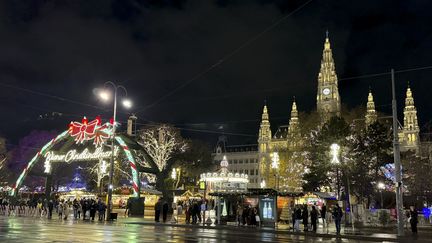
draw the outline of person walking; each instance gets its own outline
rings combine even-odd
[[[91,221],[94,221],[95,215],[96,215],[97,207],[95,200],[92,199],[90,205],[90,215]]]
[[[48,205],[48,219],[52,219],[52,214],[54,206],[54,204],[52,200],[49,200]]]
[[[60,202],[59,203],[57,207],[58,215],[59,219],[62,219],[63,217],[63,206],[62,201]]]
[[[410,209],[410,222],[411,226],[412,234],[417,234],[418,230],[417,232],[418,217],[418,213],[417,210],[415,206],[411,206]]]
[[[162,207],[162,198],[159,198],[155,205],[155,222],[160,222],[160,215]]]
[[[63,206],[64,221],[65,220],[67,220],[69,213],[69,205],[68,201],[65,201],[62,206]]]
[[[318,212],[315,206],[312,206],[311,215],[311,219],[312,231],[316,233],[317,229]]]
[[[327,209],[325,204],[324,203],[321,209],[321,215],[323,226],[324,227],[326,227],[327,224],[326,219],[326,215]]]
[[[185,218],[186,224],[190,224],[191,212],[191,208],[189,204],[190,203],[186,203],[185,214],[186,220]]]
[[[337,204],[336,204],[333,210],[333,217],[335,221],[336,231],[336,232],[338,235],[340,234],[341,226],[342,211],[339,205]]]
[[[204,219],[205,212],[207,209],[206,201],[204,200],[202,200],[202,202],[200,206],[200,218],[202,218],[202,221],[205,222],[205,217]],[[200,221],[201,223],[201,220]]]
[[[302,212],[300,206],[296,206],[295,215],[295,227],[294,227],[296,232],[299,232],[300,230],[300,222],[302,219]]]
[[[307,205],[304,205],[302,213],[303,224],[304,226],[304,231],[307,232],[308,230],[308,219],[309,217]]]
[[[243,211],[243,207],[239,204],[237,207],[236,216],[237,214],[237,224],[238,226],[242,225],[242,219]]]
[[[72,206],[73,207],[73,211],[74,219],[77,219],[78,217],[78,211],[79,205],[77,199],[74,199]]]
[[[168,205],[167,201],[164,200],[162,207],[163,222],[165,223],[167,219],[168,209]]]
[[[105,219],[106,206],[105,203],[103,203],[100,199],[98,206],[98,221],[104,221]]]

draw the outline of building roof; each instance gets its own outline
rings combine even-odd
[[[273,138],[278,139],[286,139],[288,135],[288,127],[290,126],[286,125],[281,125],[283,126],[279,126],[276,132],[273,137]]]
[[[226,146],[224,151],[223,152],[223,148],[221,148],[222,150],[219,152],[223,153],[227,153],[246,152],[251,152],[258,151],[258,145],[256,144],[249,144],[245,145],[234,145]],[[217,147],[215,152],[217,153]]]

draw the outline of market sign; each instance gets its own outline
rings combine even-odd
[[[87,161],[98,160],[109,159],[112,154],[112,150],[105,150],[101,147],[97,147],[93,152],[86,148],[83,151],[79,152],[75,149],[67,151],[66,153],[61,154],[57,154],[53,151],[48,151],[45,155],[45,160],[44,165],[45,169],[45,173],[50,173],[51,169],[51,162],[64,162],[69,163],[79,161]],[[119,147],[115,145],[114,150],[114,156],[117,156],[119,151]]]
[[[87,148],[80,152],[74,149],[75,150],[69,150],[67,153],[63,154],[55,154],[54,151],[50,151],[45,154],[45,162],[66,162],[68,163],[76,161],[82,161],[97,160],[106,159],[110,158],[112,154],[112,150],[103,150],[103,148],[99,147],[97,148],[96,148],[94,152],[92,152]],[[115,145],[114,152],[114,156],[118,156],[117,155],[119,151],[119,147]]]

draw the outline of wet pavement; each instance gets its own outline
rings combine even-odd
[[[256,229],[216,228],[205,229],[196,227],[182,227],[166,225],[152,225],[130,224],[125,220],[121,219],[115,222],[93,222],[70,219],[66,221],[55,219],[49,220],[45,218],[31,217],[10,217],[0,216],[0,242],[180,242],[241,242],[245,243],[252,242],[365,242],[365,240],[357,239],[349,239],[330,237],[320,237],[305,235],[296,235],[277,232],[273,231],[261,231]],[[382,241],[366,241],[369,242],[384,242]]]

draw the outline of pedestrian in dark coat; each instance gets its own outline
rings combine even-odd
[[[413,234],[417,234],[418,215],[417,209],[413,206],[411,206],[410,209],[410,219],[411,229]]]
[[[163,217],[163,222],[166,222],[167,218],[168,210],[168,204],[165,200],[163,203],[162,209]]]
[[[308,231],[308,218],[309,216],[308,212],[307,205],[304,205],[303,211],[302,212],[302,216],[304,228],[304,231]]]
[[[333,215],[335,222],[336,228],[336,232],[339,236],[341,228],[341,226],[342,212],[342,210],[338,204],[337,203],[333,210]]]
[[[54,204],[52,200],[49,200],[48,205],[48,219],[51,219],[52,218],[52,214],[54,206]]]
[[[327,222],[326,221],[326,213],[327,213],[326,209],[326,205],[324,203],[321,209],[321,216],[323,224],[323,227],[326,227]]]
[[[91,201],[90,210],[90,217],[93,222],[94,220],[97,209],[97,206],[95,201],[93,200]]]
[[[311,223],[313,232],[316,232],[317,231],[317,227],[318,213],[317,208],[316,210],[315,206],[312,206],[311,217]]]
[[[155,205],[155,222],[160,222],[160,220],[159,220],[162,207],[162,198],[159,198],[156,204]]]

